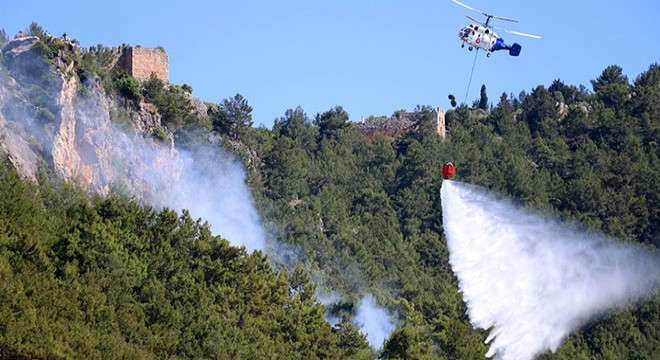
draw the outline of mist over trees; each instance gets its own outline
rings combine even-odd
[[[121,197],[91,197],[53,178],[45,166],[37,185],[22,180],[7,160],[0,161],[0,305],[0,345],[0,357],[33,358],[233,358],[484,359],[486,332],[473,329],[448,260],[440,207],[441,164],[451,160],[457,167],[457,180],[484,186],[566,219],[574,220],[626,242],[639,244],[657,253],[660,242],[660,67],[655,63],[631,82],[617,65],[608,66],[591,84],[591,90],[556,80],[546,88],[543,84],[518,96],[502,94],[497,104],[489,103],[485,84],[474,106],[461,105],[446,113],[447,139],[443,142],[436,133],[434,111],[430,106],[418,106],[411,114],[415,130],[397,137],[378,136],[371,141],[355,130],[341,105],[310,117],[302,108],[288,109],[270,128],[254,128],[249,102],[240,93],[211,106],[207,116],[193,113],[184,93],[192,93],[190,86],[166,86],[155,78],[137,86],[130,75],[110,71],[99,57],[75,58],[78,76],[98,75],[109,94],[126,98],[130,107],[142,101],[155,105],[164,125],[152,135],[163,142],[171,134],[176,146],[191,146],[212,134],[244,160],[261,215],[273,225],[274,234],[282,243],[303,249],[305,255],[296,259],[295,270],[276,270],[264,254],[234,247],[185,212],[158,211]],[[542,354],[541,359],[614,358],[650,359],[660,353],[660,293],[601,316],[570,337],[555,354]],[[390,309],[397,327],[378,353],[350,322],[360,294],[374,294],[379,303]],[[328,307],[318,302],[317,293],[334,292],[343,300]],[[326,313],[339,322],[326,322]],[[65,52],[54,42],[47,46]],[[0,77],[8,72],[1,64]]]

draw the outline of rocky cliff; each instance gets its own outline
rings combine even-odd
[[[176,164],[177,153],[170,141],[168,146],[152,141],[149,136],[154,129],[160,127],[160,118],[154,107],[142,102],[126,106],[122,98],[106,93],[96,76],[86,76],[84,82],[78,75],[75,61],[65,54],[66,48],[57,53],[44,55],[44,43],[35,37],[22,37],[13,40],[3,49],[2,64],[0,71],[0,149],[25,178],[36,180],[39,166],[50,166],[59,177],[78,183],[85,189],[106,195],[113,187],[129,188],[130,193],[148,193],[147,184],[141,180],[157,167],[161,170],[176,173],[177,169],[158,164]],[[113,117],[123,118],[123,129]]]

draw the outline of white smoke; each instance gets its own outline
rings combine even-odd
[[[235,246],[244,246],[248,251],[261,250],[271,255],[271,260],[291,270],[296,266],[297,260],[303,255],[301,248],[274,241],[267,241],[263,225],[246,182],[245,170],[241,162],[235,157],[220,149],[218,145],[207,144],[192,150],[175,150],[167,145],[139,135],[131,137],[115,127],[105,125],[96,135],[111,139],[113,144],[121,144],[112,155],[115,178],[106,178],[109,184],[124,179],[133,184],[130,188],[134,195],[144,199],[157,208],[167,207],[179,211],[187,209],[193,218],[199,218],[208,222],[213,232],[228,240]],[[385,309],[379,306],[372,295],[366,295],[361,300],[351,322],[365,334],[372,347],[379,349],[395,327]],[[320,296],[319,301],[328,306],[342,302],[341,297],[334,291],[328,296]],[[344,264],[344,272],[349,278],[358,279],[359,267]],[[326,319],[332,324],[338,323],[340,319],[326,313]],[[324,279],[316,278],[317,283],[327,283]],[[88,108],[81,113],[92,111]]]
[[[459,280],[460,289],[467,304],[469,317],[475,327],[490,329],[488,357],[496,355],[498,359],[531,359],[536,355],[548,350],[555,351],[566,337],[589,319],[608,309],[643,296],[657,286],[660,273],[660,263],[657,257],[635,246],[616,243],[609,239],[516,207],[506,200],[498,198],[477,187],[445,180],[441,190],[444,228],[450,253],[450,263]]]
[[[387,311],[379,306],[373,295],[367,295],[361,299],[361,301],[356,310],[355,316],[353,317],[352,321],[362,332],[366,334],[367,340],[375,349],[381,349],[385,341],[396,327],[390,320]]]
[[[349,300],[345,299],[341,294],[331,289],[326,279],[322,277],[316,277],[315,282],[320,285],[316,292],[316,298],[324,305],[330,309],[325,315],[325,319],[334,326],[343,320],[343,315],[349,315],[341,312],[334,311],[331,309],[341,308],[350,303],[355,305],[355,311],[350,320],[350,322],[366,336],[366,339],[374,349],[379,350],[383,347],[384,342],[396,328],[391,316],[391,312],[385,307],[379,305],[375,296],[364,290],[363,285],[357,278],[359,274],[359,269],[355,266],[347,265],[344,275],[354,280],[356,288],[363,289],[355,291],[361,294],[358,303],[353,303],[353,299]]]
[[[93,104],[77,103],[77,124],[85,135],[93,145],[86,148],[78,147],[79,156],[97,158],[104,170],[97,180],[102,183],[92,185],[98,189],[108,186],[118,186],[125,191],[157,208],[168,208],[178,211],[187,210],[194,219],[200,218],[209,224],[212,232],[228,240],[235,246],[244,246],[249,252],[265,249],[265,235],[250,192],[248,188],[242,163],[234,156],[225,152],[217,143],[205,143],[192,150],[177,150],[166,143],[161,143],[137,134],[130,136],[112,123],[92,118],[103,118]]]
[[[193,217],[199,217],[210,223],[212,231],[229,240],[234,246],[244,246],[249,252],[265,249],[265,237],[260,218],[254,206],[252,196],[247,186],[243,165],[232,156],[223,153],[218,149],[208,148],[199,148],[193,152],[181,151],[180,156],[182,161],[181,178],[175,183],[179,185],[166,190],[166,202],[168,206],[177,209],[188,209]]]
[[[109,120],[109,101],[97,84],[92,84],[87,97],[79,98],[75,96],[76,81],[54,71],[39,57],[26,52],[22,57],[35,63],[33,67],[13,66],[9,74],[34,84],[48,101],[51,111],[60,108],[59,124],[55,122],[46,124],[36,118],[38,112],[20,95],[24,92],[16,81],[8,81],[9,77],[0,76],[0,109],[11,123],[8,127],[0,120],[0,134],[9,139],[3,149],[17,163],[28,169],[36,169],[34,155],[26,150],[26,141],[19,137],[23,134],[28,139],[35,137],[44,150],[52,153],[56,173],[75,181],[83,166],[91,189],[104,193],[112,186],[118,186],[131,195],[144,200],[157,208],[167,207],[177,211],[187,209],[194,218],[202,218],[210,224],[211,230],[237,246],[245,246],[248,251],[264,249],[264,234],[246,182],[242,164],[232,156],[223,152],[217,144],[208,144],[190,152],[174,149],[169,146],[138,135],[130,136]]]
[[[87,189],[107,195],[113,191],[136,198],[158,209],[167,208],[180,212],[186,209],[193,218],[208,222],[212,232],[228,240],[235,246],[244,246],[249,253],[259,249],[269,254],[272,265],[293,269],[304,252],[300,247],[281,243],[266,233],[247,185],[243,164],[234,156],[222,150],[217,141],[204,144],[190,150],[177,149],[171,144],[157,141],[125,129],[110,120],[111,100],[106,97],[98,84],[91,84],[87,97],[79,98],[75,96],[76,81],[53,73],[46,63],[41,63],[43,72],[55,80],[50,83],[39,84],[53,104],[53,108],[61,109],[58,121],[45,125],[36,119],[36,114],[29,102],[10,95],[21,93],[19,85],[0,76],[0,137],[6,137],[1,150],[10,154],[10,159],[21,159],[30,174],[37,174],[37,155],[21,136],[36,137],[44,153],[51,152],[56,173],[74,182],[82,175]],[[368,295],[362,299],[352,322],[366,333],[373,347],[380,348],[394,327],[384,309],[378,306],[373,296]],[[327,305],[344,301],[333,291],[331,297],[320,297],[321,301]],[[357,279],[357,266],[353,266],[348,277]],[[11,72],[17,76],[27,76],[20,67]],[[7,113],[12,126],[7,126],[3,113]],[[327,315],[329,320],[339,320]]]
[[[140,165],[148,167],[142,171],[144,177],[139,181],[146,182],[146,188],[155,190],[153,194],[146,194],[155,206],[159,205],[179,211],[187,209],[193,218],[200,218],[208,222],[213,233],[227,239],[235,246],[244,246],[248,252],[265,249],[265,235],[250,192],[247,186],[245,174],[242,163],[233,156],[210,144],[203,146],[191,151],[180,150],[172,155],[169,147],[138,136],[133,139],[134,155],[144,159],[151,157],[157,160]],[[131,159],[126,159],[130,163],[135,166]]]

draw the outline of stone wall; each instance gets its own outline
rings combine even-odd
[[[169,82],[168,63],[169,61],[168,56],[162,48],[148,48],[140,46],[130,47],[124,47],[119,64],[129,72],[132,76],[141,81],[145,81],[149,79],[152,74],[167,84]]]
[[[414,130],[415,128],[411,113],[403,112],[397,112],[395,115],[388,119],[363,120],[363,121],[352,123],[353,127],[363,135],[371,139],[375,138],[377,136],[382,136],[395,137]],[[444,140],[446,136],[445,117],[444,109],[438,107],[435,112],[436,117],[435,118],[438,135]]]
[[[387,119],[368,120],[352,123],[354,129],[355,129],[363,135],[370,139],[373,139],[378,136],[395,137],[407,133],[413,128],[414,122],[408,119],[408,117],[394,117]]]

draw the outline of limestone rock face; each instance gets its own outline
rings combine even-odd
[[[91,78],[82,83],[75,70],[74,63],[57,58],[52,61],[45,60],[38,50],[39,39],[35,38],[18,38],[10,43],[3,50],[3,61],[8,73],[0,73],[0,150],[26,179],[36,180],[39,166],[50,166],[58,177],[75,182],[88,191],[105,195],[118,188],[133,194],[156,194],[155,186],[167,187],[168,184],[155,185],[146,179],[157,177],[160,172],[166,172],[175,179],[180,171],[177,165],[178,154],[172,144],[155,143],[150,136],[156,128],[160,127],[160,117],[152,104],[141,103],[136,107],[127,107],[119,100],[106,94],[98,79]],[[112,117],[124,119],[118,122]]]
[[[27,36],[23,37],[19,37],[13,40],[2,50],[5,61],[9,62],[13,62],[19,55],[24,53],[32,48],[35,43],[38,42],[39,38],[35,36]]]
[[[58,103],[60,107],[59,126],[53,138],[52,157],[55,172],[59,176],[66,179],[78,179],[83,187],[89,190],[93,189],[102,193],[108,192],[106,179],[113,178],[113,170],[109,159],[106,153],[113,140],[109,132],[110,123],[109,114],[110,104],[100,91],[91,91],[84,102],[76,102],[77,79],[73,77],[65,77],[62,83],[63,85],[59,92]],[[117,139],[116,143],[120,143],[122,139]]]
[[[207,105],[201,100],[193,96],[189,93],[185,93],[186,96],[188,100],[192,106],[193,112],[197,115],[202,117],[207,115],[208,109]]]
[[[29,137],[27,136],[24,127],[19,124],[9,122],[5,116],[4,111],[0,111],[0,152],[6,154],[10,161],[16,169],[28,179],[35,180],[38,169],[39,156],[28,142]],[[16,112],[21,113],[31,111],[30,107],[19,98],[15,97],[12,89],[16,88],[15,81],[7,82],[0,78],[0,104],[6,104],[10,103],[14,104],[12,111],[8,116],[13,117]]]

